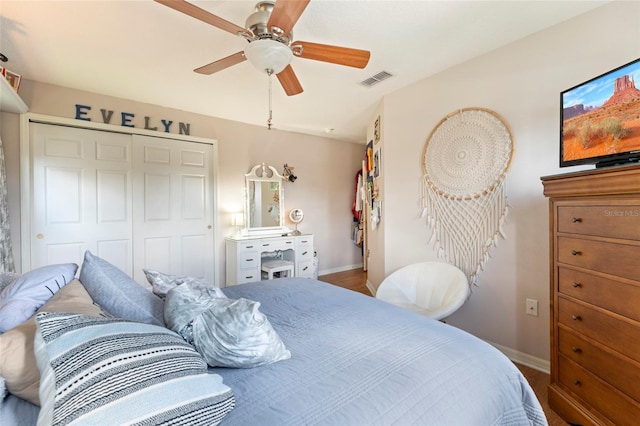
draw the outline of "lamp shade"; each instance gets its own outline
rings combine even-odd
[[[242,212],[232,213],[232,226],[240,227],[244,225],[244,215]]]
[[[244,50],[245,57],[260,71],[272,70],[276,74],[280,73],[292,60],[293,54],[290,48],[286,45],[277,41],[269,39],[251,41]]]

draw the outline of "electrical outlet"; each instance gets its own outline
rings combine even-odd
[[[538,301],[533,299],[526,299],[526,314],[534,316],[538,316]]]

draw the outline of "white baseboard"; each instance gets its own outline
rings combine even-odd
[[[348,265],[336,268],[327,269],[319,270],[318,276],[319,275],[320,276],[335,273],[342,272],[354,269],[363,268],[363,264],[359,262],[359,264]]]
[[[526,366],[545,373],[550,375],[550,361],[527,354],[498,344],[490,341],[486,342],[490,344],[499,350],[512,361]]]
[[[370,292],[374,297],[376,292],[372,284],[368,279],[366,282],[366,287]]]

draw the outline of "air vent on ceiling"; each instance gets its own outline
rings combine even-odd
[[[382,81],[387,79],[393,76],[390,72],[382,71],[365,80],[359,83],[362,85],[368,87],[370,87],[381,82]]]

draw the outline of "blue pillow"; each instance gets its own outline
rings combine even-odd
[[[35,269],[20,276],[9,284],[0,294],[0,334],[26,321],[61,288],[74,279],[78,266],[74,263],[50,265]]]
[[[216,425],[234,408],[235,400],[232,390],[222,382],[222,376],[208,372],[206,363],[195,350],[176,334],[166,328],[123,320],[64,313],[41,313],[36,316],[37,330],[34,342],[36,359],[41,375],[40,395],[41,407],[38,419],[38,424],[122,424],[191,424]]]
[[[100,257],[94,256],[90,251],[86,251],[80,273],[79,279],[95,302],[113,316],[139,322],[164,326],[164,302],[159,298],[136,282],[121,270]]]

